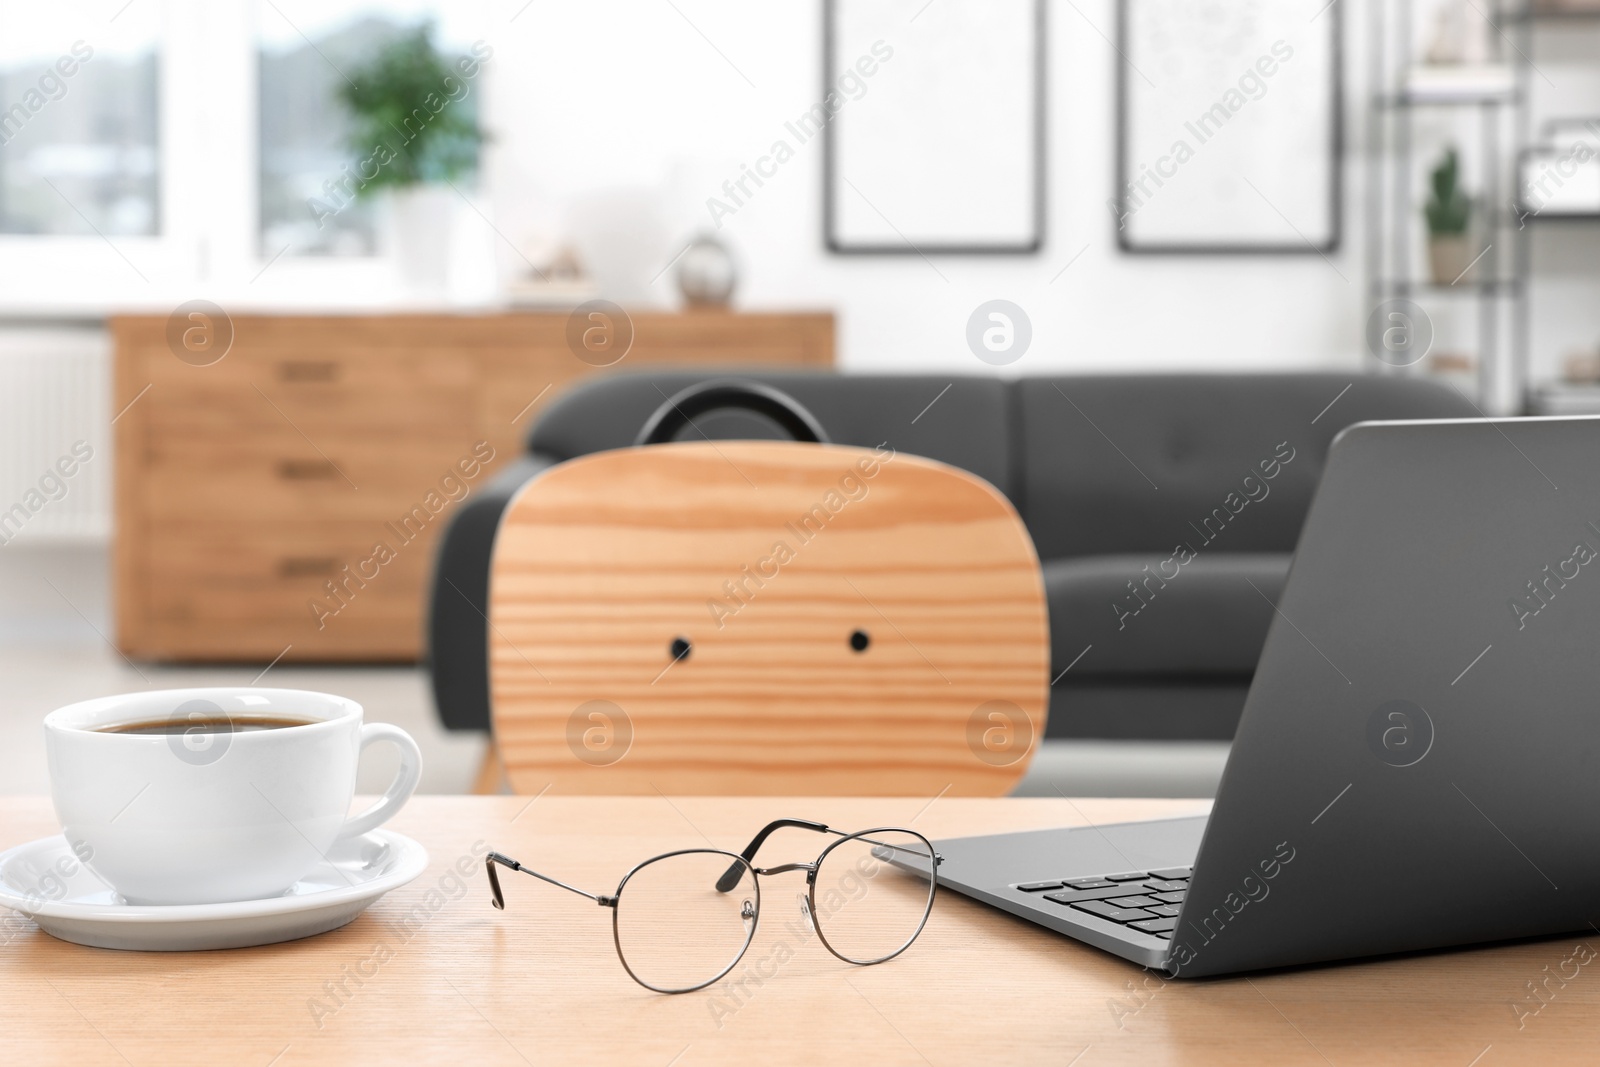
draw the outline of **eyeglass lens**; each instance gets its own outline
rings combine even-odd
[[[685,992],[718,979],[739,960],[754,933],[760,899],[753,871],[741,861],[738,880],[728,892],[718,892],[717,883],[729,871],[730,855],[721,852],[691,851],[660,857],[632,871],[618,894],[615,921],[617,945],[626,969],[644,985],[662,992]]]
[[[917,937],[930,910],[935,884],[932,874],[931,845],[917,834],[893,829],[868,831],[838,841],[823,857],[815,874],[813,918],[819,933],[834,953],[852,963],[865,964],[880,962],[899,953]]]

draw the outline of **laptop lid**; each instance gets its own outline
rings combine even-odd
[[[1174,936],[1169,970],[1195,976],[1592,929],[1600,919],[1600,417],[1357,424],[1342,433],[1333,446],[1253,681]]]

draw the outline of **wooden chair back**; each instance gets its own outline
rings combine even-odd
[[[761,441],[699,441],[594,453],[549,469],[525,486],[504,514],[493,553],[489,610],[490,684],[494,732],[512,788],[520,793],[763,795],[1002,795],[1020,778],[1044,729],[1049,685],[1048,621],[1039,564],[1031,539],[1011,503],[987,483],[953,467],[891,450]]]

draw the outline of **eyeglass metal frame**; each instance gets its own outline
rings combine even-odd
[[[504,897],[496,868],[499,864],[595,901],[599,906],[611,908],[613,940],[619,960],[630,977],[649,990],[667,995],[694,992],[716,983],[733,971],[748,950],[759,925],[761,897],[760,877],[799,871],[805,871],[810,924],[827,951],[843,962],[863,966],[886,962],[904,952],[919,937],[928,920],[937,891],[937,868],[944,861],[924,835],[902,827],[881,827],[848,833],[810,820],[782,819],[769,823],[758,832],[740,854],[717,849],[684,849],[661,854],[640,862],[623,875],[615,892],[609,895],[591,893],[531,869],[502,853],[491,851],[484,857],[495,909],[505,910]],[[659,861],[686,855],[713,855],[726,857],[731,863],[714,887],[723,894],[735,889],[748,870],[754,889],[754,910],[743,945],[724,969],[704,982],[684,988],[662,988],[643,979],[630,966],[621,942],[619,903],[626,885],[639,871]],[[871,839],[870,834],[902,833],[921,841],[927,850],[923,857],[931,857],[928,899],[916,928],[899,948],[878,958],[862,960],[843,955],[827,938],[818,910],[815,894],[817,874],[829,854],[849,840],[862,840],[879,848],[899,849],[896,845]],[[795,828],[838,836],[812,862],[783,864],[764,868],[755,867],[752,860],[771,833],[784,828]]]

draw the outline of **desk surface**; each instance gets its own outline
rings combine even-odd
[[[876,967],[851,967],[768,916],[746,956],[772,976],[737,998],[724,986],[675,997],[653,995],[631,982],[614,956],[608,912],[575,895],[518,878],[510,912],[493,911],[480,862],[460,886],[448,871],[482,841],[587,888],[606,892],[633,863],[668,849],[712,845],[736,850],[770,817],[804,817],[844,827],[907,823],[933,837],[1192,813],[1205,808],[1194,801],[1009,799],[566,798],[418,797],[392,825],[426,844],[433,862],[427,873],[339,931],[308,940],[247,950],[182,954],[110,952],[61,943],[27,924],[10,924],[0,955],[0,1044],[9,1063],[293,1065],[414,1062],[467,1064],[620,1063],[681,1067],[712,1063],[919,1064],[1414,1063],[1469,1065],[1595,1061],[1600,975],[1553,978],[1575,951],[1573,940],[1554,940],[1241,978],[1167,983],[1122,961],[949,893],[941,893],[923,937],[900,958]],[[42,798],[0,798],[0,848],[55,832],[51,805]],[[816,839],[792,830],[767,847],[799,861],[814,858]],[[778,891],[771,905],[780,916],[788,896]]]

